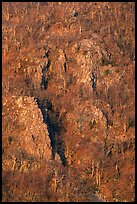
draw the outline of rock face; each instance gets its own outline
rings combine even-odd
[[[19,168],[21,170],[26,170],[28,163],[32,160],[33,162],[38,160],[39,161],[43,158],[50,161],[51,157],[50,140],[48,134],[47,126],[43,122],[42,112],[38,108],[38,106],[33,97],[17,96],[13,96],[11,97],[3,97],[3,110],[2,114],[3,118],[3,170],[14,170],[18,168],[17,163],[20,163]]]
[[[134,83],[135,71],[135,6],[133,2],[121,2],[117,3],[101,2],[15,2],[2,2],[3,14],[2,26],[3,46],[2,91],[3,99],[2,114],[3,122],[2,126],[3,132],[3,201],[42,202],[58,202],[101,201],[134,201],[135,197],[134,189],[135,185],[135,111],[134,106],[135,88]]]

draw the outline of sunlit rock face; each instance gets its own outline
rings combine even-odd
[[[29,162],[29,160],[39,160],[42,158],[48,161],[51,157],[50,141],[46,124],[43,123],[43,119],[41,111],[38,108],[38,106],[33,97],[11,96],[13,97],[4,97],[3,100],[3,113],[2,111],[3,120],[3,170],[14,170],[18,167],[14,164],[14,160],[17,159],[21,164],[19,167],[21,170],[23,167],[24,163]],[[9,158],[9,162],[7,162],[8,157]]]

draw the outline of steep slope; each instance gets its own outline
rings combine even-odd
[[[3,2],[2,24],[3,56],[2,80],[3,110],[3,201],[29,201],[33,202],[48,201],[84,201],[128,201],[134,201],[135,173],[135,115],[134,104],[135,88],[134,84],[135,46],[135,3],[125,2],[54,2]]]

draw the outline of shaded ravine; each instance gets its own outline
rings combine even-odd
[[[52,104],[46,99],[47,100],[43,100],[37,99],[38,107],[41,111],[43,116],[44,122],[47,126],[52,149],[52,159],[55,159],[56,152],[59,156],[63,166],[66,166],[67,162],[67,159],[65,155],[65,146],[63,141],[60,135],[61,130],[61,126],[58,121],[58,115],[59,114],[54,113],[52,109]],[[55,114],[54,120],[54,122],[50,116],[49,112],[52,112],[54,114]]]

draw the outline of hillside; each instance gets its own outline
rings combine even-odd
[[[57,202],[101,202],[105,201],[120,202],[135,201],[135,83],[135,3],[131,2],[2,2],[2,169],[2,186],[3,202],[48,202],[52,201]]]

